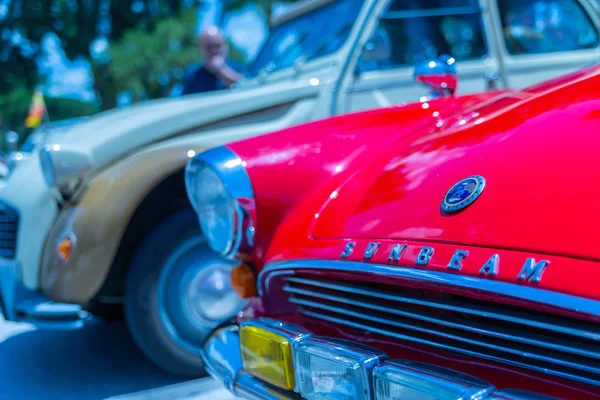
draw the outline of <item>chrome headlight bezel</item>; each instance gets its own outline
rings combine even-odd
[[[40,148],[39,154],[40,164],[44,179],[49,187],[54,187],[56,184],[54,172],[54,168],[51,153],[51,148],[43,146],[45,147]]]
[[[191,159],[186,166],[185,175],[185,181],[188,197],[200,221],[200,225],[209,245],[213,250],[226,257],[233,258],[241,252],[248,252],[254,247],[254,234],[256,214],[254,193],[250,179],[245,167],[246,163],[229,148],[222,146],[204,152]],[[199,195],[202,188],[202,172],[204,168],[209,168],[219,179],[230,201],[229,202],[233,216],[230,237],[224,242],[216,243],[212,237],[211,227],[207,226],[203,217],[203,209],[200,204]]]
[[[62,195],[70,195],[75,189],[85,174],[92,169],[92,160],[89,154],[76,149],[70,149],[58,144],[51,144],[49,143],[42,146],[39,150],[39,159],[44,179],[49,187],[53,187],[58,189]]]

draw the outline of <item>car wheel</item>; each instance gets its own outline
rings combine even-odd
[[[207,335],[222,322],[233,317],[244,304],[230,285],[230,270],[236,264],[221,257],[210,249],[201,234],[196,216],[192,210],[186,209],[167,218],[145,239],[138,249],[128,270],[125,283],[125,318],[134,339],[145,354],[157,365],[168,372],[196,378],[205,374],[199,351]]]

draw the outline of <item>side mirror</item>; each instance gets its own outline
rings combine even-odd
[[[414,78],[417,82],[421,83],[430,89],[429,97],[435,98],[454,95],[457,89],[458,79],[455,64],[455,59],[449,56],[440,56],[439,58],[419,63],[415,68],[414,74]]]

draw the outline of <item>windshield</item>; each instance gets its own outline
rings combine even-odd
[[[250,74],[255,77],[263,68],[270,72],[292,66],[295,60],[299,58],[308,61],[331,54],[339,50],[347,39],[356,18],[360,10],[364,0],[338,0],[282,24],[273,29],[250,70]]]

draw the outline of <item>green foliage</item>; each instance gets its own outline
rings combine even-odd
[[[65,98],[58,98],[46,97],[45,101],[47,109],[51,122],[72,118],[87,116],[91,115],[100,111],[99,107],[97,105],[88,103],[73,99]]]
[[[83,57],[91,60],[96,89],[101,99],[101,105],[91,105],[68,99],[46,99],[50,120],[56,120],[85,115],[101,110],[115,107],[118,94],[126,90],[133,95],[134,101],[167,96],[175,84],[183,79],[185,69],[195,62],[200,62],[195,32],[196,24],[196,8],[204,0],[141,0],[144,6],[139,8],[140,0],[27,0],[8,2],[9,12],[0,21],[0,80],[0,130],[13,129],[22,133],[24,120],[27,114],[34,88],[44,80],[39,76],[36,60],[41,51],[40,43],[46,34],[53,33],[59,38],[68,58]],[[110,43],[106,59],[93,60],[90,53],[90,45],[100,36],[105,36]],[[247,4],[247,0],[223,0],[225,12],[232,11]],[[275,0],[253,0],[269,15]],[[244,53],[232,46],[230,56],[237,61],[245,61]],[[110,19],[110,31],[105,31],[106,24]]]
[[[23,125],[35,86],[42,82],[37,69],[36,58],[40,55],[41,49],[40,43],[46,34],[53,33],[59,38],[69,60],[82,55],[90,60],[90,44],[102,33],[101,22],[110,20],[110,32],[104,32],[110,41],[120,41],[131,28],[141,33],[155,31],[157,22],[164,18],[172,18],[184,9],[184,0],[143,0],[144,8],[136,10],[132,6],[137,0],[104,1],[100,0],[26,0],[26,1],[8,1],[9,11],[0,21],[0,72],[0,130],[7,129],[23,130]],[[94,66],[97,89],[103,94],[106,93],[111,98],[104,98],[103,108],[114,107],[118,87],[117,80],[106,66]],[[15,37],[21,38],[15,41]]]
[[[28,89],[24,84],[13,86],[10,91],[0,94],[0,127],[4,126],[11,127],[16,130],[21,131],[24,129],[24,121],[27,115],[30,103],[33,95],[33,91]]]
[[[122,39],[112,44],[108,51],[111,60],[106,67],[96,66],[97,74],[103,74],[107,84],[107,90],[117,93],[124,91],[131,92],[135,101],[151,98],[163,97],[167,96],[172,87],[183,78],[185,68],[198,61],[197,39],[194,30],[196,19],[194,9],[183,9],[178,17],[167,18],[157,22],[154,29],[150,32],[141,27],[128,31]],[[102,97],[106,98],[109,93],[103,93]],[[98,85],[102,93],[102,85]]]

